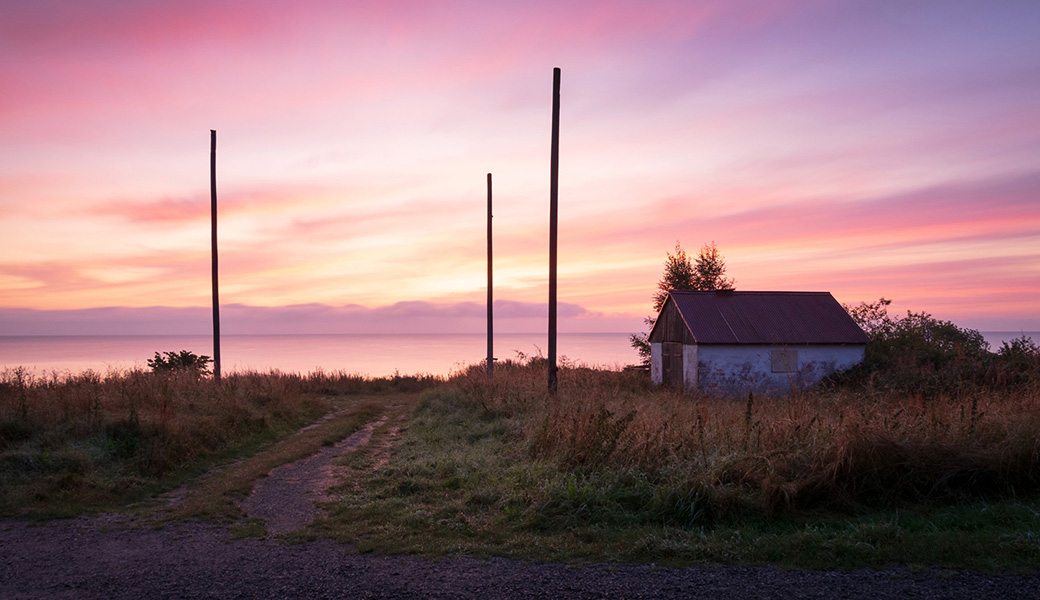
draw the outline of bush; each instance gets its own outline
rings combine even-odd
[[[156,352],[154,358],[147,361],[148,365],[154,373],[181,371],[196,372],[199,376],[212,374],[208,367],[211,361],[210,357],[205,355],[197,355],[185,349],[178,352],[165,352],[161,354]]]
[[[908,312],[904,318],[893,318],[888,315],[887,307],[892,301],[882,298],[873,303],[862,303],[856,307],[846,307],[850,315],[870,337],[863,363],[850,371],[836,377],[834,381],[856,385],[868,385],[901,392],[931,396],[976,386],[989,386],[995,383],[1007,383],[1001,366],[994,370],[994,355],[989,350],[989,345],[977,330],[959,327],[952,322],[936,319],[926,312]],[[1024,345],[1018,344],[1016,357],[1023,352],[1028,353]],[[1018,368],[1022,368],[1022,359],[1008,361]]]
[[[1033,382],[1040,382],[1040,347],[1025,335],[1008,342],[1004,342],[992,360],[990,375],[992,381],[998,385],[1017,386]]]

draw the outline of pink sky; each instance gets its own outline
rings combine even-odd
[[[545,327],[551,68],[562,67],[559,299],[564,331],[641,331],[666,256],[678,240],[693,255],[704,243],[717,242],[739,289],[828,291],[845,304],[891,297],[893,312],[922,311],[980,330],[1040,331],[1040,4],[1033,2],[888,1],[464,2],[56,2],[3,3],[0,16],[0,333],[78,333],[118,326],[120,333],[205,332],[209,301],[209,129],[218,130],[221,290],[235,334],[266,330],[273,318],[288,332],[382,331],[395,326],[433,331],[480,331],[485,293],[485,176],[491,171],[495,181],[496,297],[502,301],[500,331],[538,331]]]

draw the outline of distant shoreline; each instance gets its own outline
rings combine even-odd
[[[308,373],[320,370],[331,372],[342,371],[375,377],[391,376],[396,373],[446,375],[486,359],[486,334],[450,333],[446,334],[234,334],[222,336],[221,355],[223,371],[272,371]],[[210,335],[181,335],[29,336],[0,336],[0,370],[22,366],[36,373],[98,371],[143,368],[155,352],[187,350],[200,355],[212,356],[212,340]],[[558,356],[580,364],[619,368],[640,360],[629,342],[629,332],[611,333],[560,333]],[[495,335],[494,356],[499,360],[543,354],[548,345],[545,332]]]

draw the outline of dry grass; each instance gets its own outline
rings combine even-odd
[[[400,377],[372,379],[341,373],[317,373],[306,376],[288,373],[244,373],[225,376],[221,383],[189,372],[150,373],[138,370],[38,376],[22,368],[0,372],[0,515],[58,516],[121,506],[173,487],[214,462],[245,454],[288,434],[335,408],[339,397],[362,393],[415,389],[437,384],[436,377]]]
[[[414,402],[414,394],[394,394],[374,400],[346,401],[343,407],[312,425],[247,458],[208,473],[183,493],[182,497],[162,511],[166,516],[181,519],[199,519],[234,520],[245,516],[239,504],[251,491],[257,480],[263,478],[274,468],[305,458],[318,452],[324,447],[341,441],[371,422],[384,416],[387,410],[398,412],[405,410]]]
[[[233,501],[273,466],[295,459],[363,424],[397,394],[364,401],[373,394],[426,388],[393,444],[375,454],[378,444],[356,453],[354,475],[314,530],[353,542],[358,548],[438,553],[467,552],[546,558],[699,561],[762,561],[813,566],[923,564],[1003,569],[1040,566],[1040,387],[1033,376],[1012,389],[971,387],[925,396],[867,387],[821,390],[789,398],[754,397],[729,399],[683,394],[651,386],[645,374],[586,369],[572,364],[561,370],[558,396],[547,396],[544,360],[498,363],[493,381],[476,365],[443,382],[423,376],[371,380],[347,374],[249,374],[227,378],[222,386],[205,379],[134,372],[34,378],[19,370],[0,374],[0,514],[60,515],[112,508],[171,489],[212,465],[253,455],[197,485],[174,516],[238,517]],[[290,437],[298,428],[335,409],[348,409],[321,427]]]
[[[711,496],[715,509],[726,510],[728,499],[741,498],[741,506],[751,503],[770,515],[817,509],[850,510],[1028,494],[1040,490],[1040,386],[1024,386],[1010,392],[978,389],[937,397],[827,390],[786,398],[751,397],[731,399],[683,394],[647,386],[643,375],[572,368],[561,371],[560,394],[551,399],[542,391],[544,372],[518,365],[498,369],[491,383],[475,368],[452,379],[460,393],[486,410],[516,417],[530,457],[582,475],[601,471],[636,473],[653,485],[671,488],[682,495]]]
[[[559,395],[548,397],[543,360],[499,363],[490,382],[479,365],[457,374],[445,385],[424,393],[384,462],[363,449],[351,460],[380,466],[356,470],[355,477],[327,507],[329,514],[314,530],[350,542],[363,551],[496,555],[542,560],[633,560],[672,564],[714,562],[763,563],[830,568],[882,567],[897,564],[1002,570],[1040,567],[1040,501],[1037,497],[1040,394],[1036,388],[927,398],[886,393],[823,391],[791,398],[726,399],[684,395],[651,386],[644,374],[593,370],[571,365],[560,371]]]

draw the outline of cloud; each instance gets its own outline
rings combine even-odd
[[[262,334],[336,334],[369,333],[418,334],[427,333],[481,333],[486,329],[486,313],[484,305],[472,302],[440,303],[405,301],[386,306],[368,307],[353,305],[304,304],[273,307],[263,307],[231,304],[220,307],[222,333],[229,335]],[[212,332],[212,316],[210,307],[110,307],[68,310],[44,310],[0,308],[0,330],[6,335],[204,335]],[[579,305],[559,303],[560,331],[581,332],[602,332],[625,331],[640,325],[639,320],[626,315],[612,316],[592,312]],[[546,330],[546,305],[503,300],[495,303],[495,327],[498,332],[536,332]]]
[[[88,212],[98,216],[117,217],[135,224],[162,225],[209,220],[211,200],[208,196],[195,195],[191,197],[175,198],[163,198],[153,201],[135,201],[127,200],[110,202],[93,208]],[[225,205],[219,208],[227,209]]]

